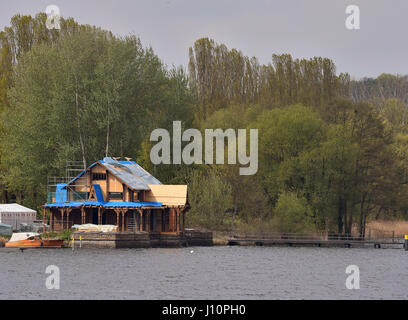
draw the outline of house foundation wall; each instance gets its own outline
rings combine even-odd
[[[74,240],[75,246],[80,246],[86,248],[138,248],[161,247],[175,247],[198,246],[212,246],[213,244],[212,232],[181,234],[155,234],[144,232],[138,232],[134,233],[130,232],[77,232],[72,233]]]

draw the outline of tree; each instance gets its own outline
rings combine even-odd
[[[311,217],[311,211],[305,198],[300,198],[293,192],[285,192],[280,195],[274,210],[275,216],[278,221],[278,227],[280,232],[301,233],[305,233],[310,232],[314,230],[314,226]]]
[[[108,154],[113,155],[130,156],[136,159],[141,151],[140,144],[149,136],[152,129],[163,125],[170,127],[173,119],[191,121],[192,117],[187,111],[191,106],[191,99],[182,70],[167,71],[150,48],[144,48],[136,37],[115,38],[108,32],[92,27],[82,27],[77,32],[61,36],[53,46],[42,44],[33,45],[30,50],[20,57],[14,71],[14,84],[10,91],[10,108],[4,114],[2,124],[6,130],[2,136],[2,145],[4,152],[2,163],[7,170],[4,179],[9,189],[25,196],[25,203],[38,205],[45,201],[45,189],[47,176],[63,174],[66,160],[82,160],[84,167]],[[166,177],[170,180],[170,169],[159,171],[158,178]]]
[[[206,174],[196,170],[193,174],[189,187],[191,196],[190,199],[191,209],[187,218],[188,225],[193,226],[200,225],[207,228],[228,229],[229,226],[226,222],[226,213],[232,206],[231,188],[229,184],[224,181],[218,176],[211,171]]]

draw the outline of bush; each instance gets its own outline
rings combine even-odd
[[[214,172],[210,171],[209,173],[202,173],[198,172],[194,173],[189,189],[189,201],[191,205],[191,209],[186,216],[186,222],[188,226],[193,227],[198,225],[206,228],[210,228],[214,230],[225,230],[231,227],[230,226],[226,214],[226,212],[232,208],[232,189],[230,185],[219,177]]]
[[[281,194],[278,200],[274,210],[275,216],[277,220],[277,226],[280,232],[302,233],[315,231],[314,229],[310,214],[311,211],[309,207],[305,198],[299,198],[295,193],[291,192],[286,192]]]

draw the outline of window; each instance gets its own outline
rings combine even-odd
[[[110,192],[109,194],[109,198],[112,199],[123,199],[123,193],[121,192]]]
[[[95,180],[106,180],[106,173],[93,173],[92,175],[92,179]]]

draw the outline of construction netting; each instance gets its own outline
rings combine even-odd
[[[49,226],[44,224],[40,222],[32,222],[30,223],[20,223],[18,226],[17,231],[20,232],[29,232],[42,233],[44,230],[45,227],[45,231],[49,231]]]

